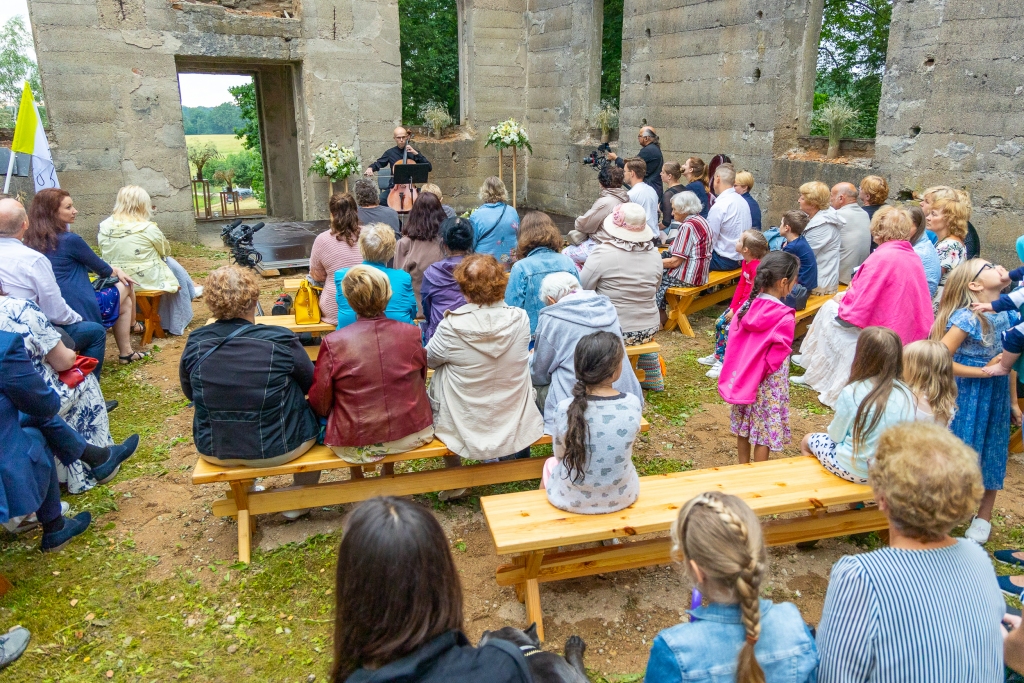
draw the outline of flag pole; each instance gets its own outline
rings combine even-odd
[[[9,186],[12,173],[15,161],[15,155],[16,153],[12,150],[10,150],[10,154],[8,167],[5,180],[3,194],[8,194]]]

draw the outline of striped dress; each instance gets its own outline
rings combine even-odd
[[[818,683],[908,683],[994,683],[1003,681],[1003,644],[999,624],[1006,608],[989,557],[980,546],[960,538],[955,545],[939,549],[917,550],[886,548],[860,555],[842,557],[833,567],[817,636],[820,659]]]

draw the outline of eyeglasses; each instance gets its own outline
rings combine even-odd
[[[987,269],[992,269],[996,267],[990,263],[985,263],[978,271],[972,280],[977,280],[983,272]]]

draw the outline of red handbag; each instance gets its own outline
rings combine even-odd
[[[89,374],[98,366],[98,360],[94,358],[78,355],[72,367],[57,374],[61,382],[72,388],[78,386],[85,378]]]

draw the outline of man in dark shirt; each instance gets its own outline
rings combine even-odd
[[[663,163],[663,157],[660,147],[659,139],[654,129],[649,126],[643,126],[638,134],[638,140],[641,148],[637,155],[646,162],[646,173],[643,181],[652,187],[656,192],[660,200],[663,194],[663,188],[661,174]],[[607,158],[611,161],[615,162],[618,167],[623,168],[626,160],[613,153],[607,153]]]
[[[394,166],[397,161],[401,160],[407,155],[409,162],[425,165],[428,172],[432,171],[432,166],[429,160],[413,148],[409,143],[409,132],[403,127],[399,127],[394,130],[395,146],[385,151],[382,156],[364,171],[364,176],[371,177],[375,173],[385,167],[389,167],[392,173],[392,177],[389,182],[387,190],[391,189],[394,184]],[[386,203],[386,191],[382,199],[381,204]]]

